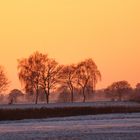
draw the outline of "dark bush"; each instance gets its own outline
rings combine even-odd
[[[55,108],[46,108],[24,109],[0,109],[0,121],[5,120],[14,120],[31,119],[47,118],[52,117],[63,117],[70,116],[87,115],[105,114],[114,113],[127,113],[140,112],[140,107],[130,107],[120,106],[117,106],[113,107],[73,107]]]

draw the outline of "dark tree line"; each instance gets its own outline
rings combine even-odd
[[[86,89],[90,87],[94,92],[97,82],[101,79],[101,75],[95,63],[92,59],[86,59],[86,60],[74,65],[70,65],[66,66],[65,65],[61,65],[53,59],[48,57],[48,55],[37,52],[28,57],[30,58],[25,58],[18,61],[19,78],[24,87],[24,88],[27,93],[30,92],[34,93],[36,97],[35,103],[37,104],[38,102],[39,89],[43,89],[46,96],[46,102],[49,103],[49,97],[52,91],[56,89],[61,86],[64,86],[68,88],[71,94],[71,102],[73,102],[74,91],[75,87],[81,89],[83,96],[83,102],[87,101],[86,100],[86,92],[85,94]]]

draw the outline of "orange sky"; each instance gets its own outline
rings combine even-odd
[[[61,63],[66,64],[71,63],[75,63],[85,58],[92,57],[97,64],[103,76],[102,81],[98,84],[98,88],[106,87],[114,81],[126,79],[134,86],[138,82],[140,82],[140,33],[140,0],[22,0],[4,0],[0,2],[0,64],[4,66],[11,81],[11,85],[10,89],[15,88],[21,88],[17,76],[17,59],[19,58],[26,57],[37,50],[42,52],[47,53]]]

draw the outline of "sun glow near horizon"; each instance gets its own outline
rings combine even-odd
[[[42,1],[34,0],[26,0],[22,1],[16,0],[5,0],[0,2],[0,64],[4,66],[12,83],[10,88],[21,88],[17,75],[17,59],[27,57],[37,50],[43,53],[48,53],[50,57],[55,58],[59,63],[63,64],[76,63],[82,60],[90,57],[93,58],[102,74],[102,82],[98,83],[98,88],[103,88],[115,81],[120,80],[126,80],[134,86],[138,82],[140,82],[139,72],[140,68],[139,62],[140,58],[139,51],[140,53],[140,8],[140,0],[118,0],[114,1],[110,0],[100,0],[96,1],[90,0],[84,1],[86,0],[40,0]]]

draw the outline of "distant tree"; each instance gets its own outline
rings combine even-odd
[[[126,93],[128,93],[131,89],[132,91],[131,85],[126,81],[117,81],[119,82],[115,82],[110,85],[106,90],[108,91],[111,96],[111,93],[113,97],[114,96],[113,98],[112,96],[113,100],[115,96],[116,96],[116,98],[117,96],[120,101],[122,100],[122,96]]]
[[[136,89],[139,90],[140,90],[140,83],[137,83],[136,85]]]
[[[69,66],[64,66],[62,70],[61,77],[62,80],[61,81],[62,85],[67,87],[69,89],[71,96],[71,102],[75,101],[74,100],[74,94],[73,96],[74,92],[74,86],[76,83],[76,66],[74,65],[67,65]]]
[[[118,99],[118,93],[115,92],[117,91],[115,91],[109,86],[105,89],[104,90],[105,96],[107,99],[111,99],[111,101],[116,101],[114,100]]]
[[[8,87],[9,83],[9,81],[7,77],[6,76],[5,71],[4,73],[4,69],[1,65],[0,67],[0,93],[6,91]]]
[[[43,65],[45,60],[47,56],[48,55],[44,55],[38,52],[33,53],[29,58],[25,58],[20,60],[18,60],[18,62],[19,78],[21,82],[24,86],[25,91],[27,92],[31,92],[35,93],[36,97],[35,102],[36,105],[38,102],[39,91],[40,85],[40,81],[42,69],[44,65]]]
[[[93,60],[91,59],[87,59],[87,60],[80,62],[77,66],[77,68],[76,73],[78,86],[81,88],[83,96],[83,102],[85,102],[86,98],[86,94],[85,92],[88,87],[91,87],[94,91],[96,86],[96,85],[99,80],[101,80],[101,74],[97,67],[97,66]]]
[[[131,97],[130,96],[130,100],[135,101],[136,101],[140,102],[140,83],[137,83],[135,89],[132,90],[134,91]]]
[[[23,97],[25,95],[22,93],[23,92],[18,89],[14,89],[10,91],[12,92],[9,93],[9,104],[11,104],[16,103],[18,98],[21,97]]]
[[[60,87],[57,89],[58,99],[57,98],[58,102],[70,102],[71,100],[71,98],[67,87],[65,86],[61,86],[63,87]]]
[[[39,101],[44,102],[45,102],[45,95],[46,97],[44,90],[45,89],[40,88],[39,91]]]

